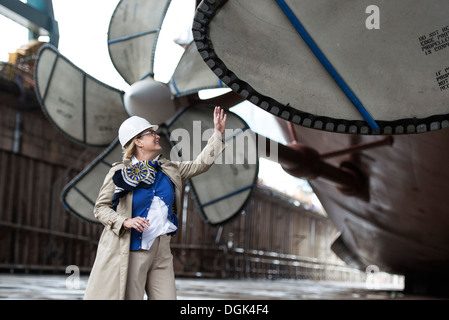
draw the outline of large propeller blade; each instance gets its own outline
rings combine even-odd
[[[170,4],[170,0],[127,0],[119,2],[111,18],[108,35],[108,46],[111,59],[115,67],[119,73],[130,85],[149,76],[154,77],[154,60],[157,42],[158,38],[164,18]]]
[[[227,116],[225,138],[228,145],[221,156],[208,171],[189,180],[190,181],[201,215],[207,223],[214,225],[222,224],[228,221],[241,212],[250,196],[257,180],[259,161],[257,151],[256,135],[252,133],[245,121],[229,110]],[[193,160],[206,144],[208,139],[213,134],[213,125],[211,118],[213,111],[213,106],[201,105],[196,105],[187,108],[167,126],[173,139],[180,137],[180,142],[174,145],[172,154],[182,153],[179,160]],[[190,137],[189,143],[185,144],[186,137]]]
[[[44,45],[40,50],[36,59],[35,72],[36,91],[38,99],[45,113],[53,124],[68,138],[82,144],[92,146],[106,146],[112,142],[117,135],[117,129],[122,121],[128,117],[123,104],[123,98],[124,92],[109,86],[95,79],[73,64],[56,49],[50,45]]]
[[[207,66],[199,54],[194,42],[192,42],[187,46],[186,50],[177,66],[173,75],[169,83],[170,89],[173,95],[176,97],[187,95],[204,89],[227,88],[227,87]]]
[[[406,5],[397,1],[380,1],[377,7],[370,1],[343,0],[336,5],[334,0],[296,0],[292,1],[252,0],[242,1],[204,0],[198,7],[193,26],[194,38],[200,53],[207,64],[223,82],[246,99],[278,117],[303,126],[334,132],[368,134],[384,134],[419,133],[449,127],[449,63],[449,29],[447,21],[449,2],[444,0],[414,1]],[[378,29],[371,27],[374,22],[379,22]]]

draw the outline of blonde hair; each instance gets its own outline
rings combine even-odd
[[[135,138],[128,143],[128,144],[123,147],[123,160],[131,160],[133,155],[135,155],[136,149]]]

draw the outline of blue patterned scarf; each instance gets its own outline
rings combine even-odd
[[[113,181],[116,186],[112,202],[114,211],[117,207],[120,199],[121,198],[128,193],[126,192],[132,191],[136,188],[149,188],[154,182],[156,177],[157,171],[158,161],[140,161],[140,162],[130,165],[115,172],[113,177]]]

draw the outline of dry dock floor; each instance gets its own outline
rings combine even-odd
[[[239,280],[176,278],[178,300],[275,300],[390,300],[433,299],[429,297],[402,294],[400,285],[379,285],[334,281],[288,280],[272,280],[250,279]],[[0,300],[77,300],[82,299],[88,276],[80,276],[79,283],[72,281],[68,281],[68,276],[64,275],[0,274]]]

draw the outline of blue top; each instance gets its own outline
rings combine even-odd
[[[134,229],[131,230],[131,239],[130,250],[137,250],[144,249],[149,250],[155,238],[160,235],[168,233],[170,235],[176,234],[178,226],[178,220],[173,210],[175,196],[175,192],[173,184],[169,177],[165,175],[162,171],[158,170],[153,184],[149,185],[142,184],[135,188],[133,192],[132,214],[132,218],[139,216],[150,220],[150,225],[149,229],[142,233]]]

